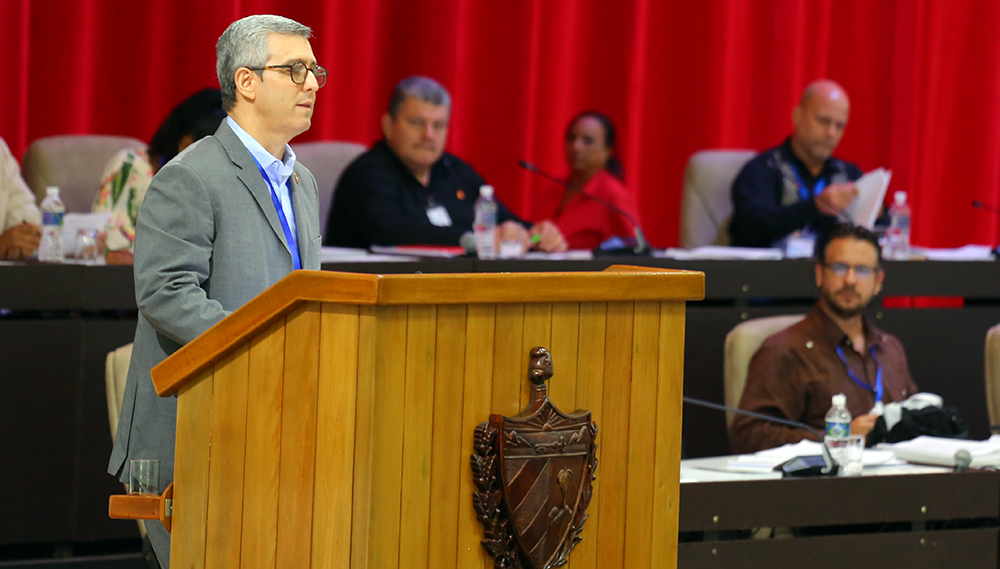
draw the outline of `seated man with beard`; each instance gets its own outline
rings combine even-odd
[[[878,400],[886,403],[902,401],[917,392],[909,371],[903,347],[896,337],[881,330],[864,313],[872,299],[881,289],[885,275],[880,265],[881,251],[875,235],[867,229],[847,224],[835,224],[817,249],[815,276],[821,295],[810,314],[799,323],[768,338],[752,358],[740,408],[805,423],[822,431],[833,394],[844,393],[852,416],[851,433],[865,435],[873,428],[877,416],[870,412]],[[729,428],[731,450],[737,453],[749,453],[811,438],[807,431],[738,415]]]

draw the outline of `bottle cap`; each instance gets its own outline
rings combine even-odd
[[[842,407],[846,406],[846,395],[842,393],[832,396],[832,404],[838,407]]]
[[[494,195],[494,190],[493,186],[489,185],[482,185],[480,189],[480,196],[488,198],[492,198]]]
[[[905,205],[907,198],[907,193],[904,191],[896,191],[894,194],[894,198],[895,204],[900,205]]]
[[[46,194],[47,196],[51,196],[58,195],[60,190],[60,188],[56,186],[48,186],[46,189]]]

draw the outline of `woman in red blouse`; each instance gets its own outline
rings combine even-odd
[[[541,208],[559,228],[571,249],[593,249],[609,238],[615,236],[632,237],[633,225],[622,215],[588,197],[613,205],[637,219],[635,202],[623,185],[623,174],[621,165],[615,156],[615,129],[609,118],[598,112],[588,111],[579,114],[571,120],[565,134],[566,159],[570,169],[563,191],[546,192]]]

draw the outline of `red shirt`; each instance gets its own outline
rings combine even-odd
[[[544,194],[539,201],[539,211],[543,214],[541,218],[551,219],[559,228],[567,242],[570,249],[593,249],[609,238],[615,236],[632,237],[634,232],[633,225],[623,216],[592,200],[580,195],[575,195],[561,212],[556,211],[565,194],[561,187]],[[615,206],[637,219],[636,208],[634,201],[620,181],[607,171],[602,170],[591,178],[582,188],[582,192]]]

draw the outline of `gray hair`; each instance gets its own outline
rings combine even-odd
[[[235,21],[223,32],[217,43],[217,73],[222,95],[222,105],[224,110],[229,111],[236,105],[236,97],[235,72],[241,68],[259,68],[265,66],[271,55],[268,44],[268,38],[270,34],[297,35],[308,39],[312,34],[312,29],[286,17],[272,15],[253,15]]]
[[[404,78],[394,88],[389,102],[388,111],[389,116],[395,119],[400,109],[407,98],[412,97],[429,104],[447,106],[450,111],[451,103],[451,98],[448,92],[440,83],[428,77],[416,75]]]

